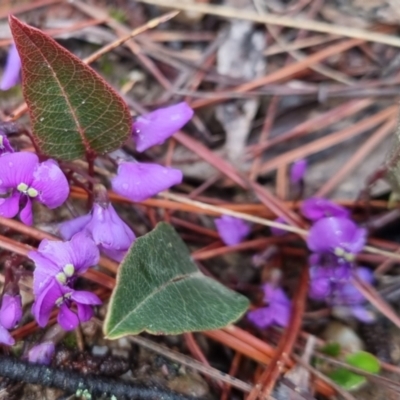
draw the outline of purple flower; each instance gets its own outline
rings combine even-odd
[[[0,84],[0,90],[7,90],[19,83],[20,79],[21,61],[15,44],[12,44],[9,50],[5,68],[3,74]]]
[[[99,251],[93,240],[85,233],[82,232],[73,236],[71,240],[66,242],[46,239],[42,240],[37,251],[30,251],[27,256],[35,263],[34,278],[34,285],[33,285],[35,297],[41,292],[51,280],[55,280],[62,284],[67,285],[74,282],[77,275],[82,274],[90,267],[98,263],[99,259]]]
[[[270,229],[273,236],[282,236],[287,234],[288,232],[280,228],[274,227],[271,226]],[[274,220],[274,221],[279,223],[286,224],[287,224],[286,220],[282,217],[279,217]]]
[[[34,346],[29,350],[28,355],[28,361],[31,363],[35,363],[39,364],[48,365],[50,364],[55,352],[55,347],[54,343],[50,342],[44,342]]]
[[[297,184],[303,180],[307,167],[307,162],[304,158],[299,160],[295,161],[292,165],[290,172],[290,180],[293,184]]]
[[[6,135],[3,131],[0,131],[0,156],[3,154],[7,153],[11,153],[14,151],[11,145],[10,144],[8,139]]]
[[[250,225],[241,219],[226,215],[224,215],[219,218],[215,219],[215,224],[219,235],[224,243],[228,246],[235,245],[239,243],[247,236],[248,236],[251,230]]]
[[[324,266],[310,266],[310,283],[309,294],[310,298],[317,300],[326,300],[337,286],[342,286],[346,282],[348,282],[351,276],[351,264],[343,263],[342,265]]]
[[[179,170],[155,164],[140,163],[122,162],[119,166],[117,175],[112,181],[112,187],[115,192],[132,200],[138,202],[145,200],[169,188],[174,185],[181,183],[183,178],[182,172]]]
[[[44,162],[40,163],[36,154],[25,152],[3,154],[0,158],[0,193],[7,193],[9,197],[4,197],[0,198],[0,215],[7,218],[12,218],[18,214],[20,203],[23,207],[20,214],[21,220],[28,225],[32,225],[32,200],[35,199],[51,209],[55,208],[63,204],[67,198],[69,193],[69,186],[65,176],[55,161],[50,159]]]
[[[74,329],[79,323],[89,320],[93,314],[92,305],[102,304],[100,300],[94,293],[73,290],[73,286],[78,275],[83,273],[91,266],[97,264],[99,257],[99,251],[95,243],[84,231],[73,236],[71,240],[67,242],[44,240],[40,243],[38,251],[32,251],[27,254],[35,263],[33,288],[35,296],[35,301],[32,308],[32,312],[39,326],[44,327],[47,323],[54,305],[59,308],[58,323],[66,330]]]
[[[282,289],[268,283],[263,285],[264,297],[264,301],[269,305],[256,310],[248,312],[248,319],[254,324],[260,328],[266,328],[273,324],[279,325],[283,327],[287,326],[290,317],[291,307],[290,301]]]
[[[301,213],[308,219],[314,221],[327,217],[338,217],[349,218],[350,214],[349,210],[329,200],[322,198],[315,198],[310,198],[304,201],[301,206]]]
[[[137,117],[133,125],[133,136],[136,143],[136,148],[138,152],[142,152],[155,145],[162,144],[167,139],[184,126],[193,116],[193,111],[186,102],[182,102],[172,106],[158,109],[142,116]]]
[[[77,291],[66,285],[65,286],[53,278],[46,286],[36,297],[32,308],[32,312],[39,326],[44,328],[47,324],[52,310],[56,305],[59,309],[57,320],[61,327],[67,331],[75,329],[81,322],[88,321],[93,315],[93,311],[92,306],[102,304],[101,300],[93,293],[86,291]]]
[[[0,324],[6,329],[13,329],[19,322],[22,316],[22,304],[20,295],[13,296],[8,294],[4,294],[2,300],[0,311]]]
[[[0,343],[10,346],[11,346],[15,344],[15,340],[14,339],[11,335],[7,329],[0,325]]]
[[[361,293],[354,286],[351,281],[351,270],[348,265],[339,265],[336,267],[328,267],[314,266],[310,268],[310,280],[309,297],[316,300],[323,300],[329,305],[337,307],[337,306],[347,308],[353,316],[364,322],[372,322],[372,314],[361,304],[365,303],[365,299]],[[373,283],[373,275],[371,271],[363,266],[356,269],[356,273],[364,282]]]
[[[71,238],[76,233],[82,231],[86,231],[93,239],[95,243],[99,246],[100,250],[113,259],[117,261],[121,261],[136,237],[133,232],[125,222],[117,214],[111,203],[105,206],[95,203],[91,213],[65,222],[61,224],[59,230],[62,237],[67,240]]]
[[[331,253],[348,261],[352,261],[354,259],[354,255],[360,252],[365,245],[367,232],[362,228],[358,228],[356,224],[349,219],[341,217],[320,218],[311,228],[307,240],[308,247],[311,251],[319,253]]]

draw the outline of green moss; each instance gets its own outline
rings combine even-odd
[[[63,341],[63,343],[67,348],[72,349],[76,349],[77,347],[76,335],[73,333],[68,333],[65,337]]]

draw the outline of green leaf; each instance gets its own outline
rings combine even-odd
[[[327,375],[336,383],[342,387],[347,390],[355,390],[359,388],[367,381],[366,378],[350,371],[344,368],[338,368]]]
[[[244,296],[240,295],[201,273],[191,258],[188,249],[172,226],[161,222],[153,231],[135,241],[121,265],[118,273],[116,286],[112,295],[103,329],[106,336],[110,339],[114,339],[131,334],[138,334],[143,331],[155,334],[180,334],[184,332],[219,329],[232,323],[239,319],[247,309],[249,302]]]
[[[321,347],[321,352],[331,356],[334,357],[338,356],[340,354],[341,348],[340,344],[333,342],[335,343],[330,343],[326,344],[322,349]]]
[[[47,35],[39,30],[23,23],[11,15],[9,19],[12,34],[22,61],[23,91],[31,119],[34,139],[42,153],[59,159],[70,160],[83,157],[88,154],[92,155],[108,153],[120,147],[131,134],[132,122],[129,110],[125,103],[112,87],[105,82],[97,73]]]
[[[360,352],[353,353],[346,356],[346,362],[351,365],[367,372],[375,374],[379,373],[380,369],[380,363],[377,358],[370,353],[363,351],[358,351]]]

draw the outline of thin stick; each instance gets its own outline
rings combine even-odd
[[[139,345],[164,356],[172,360],[195,370],[213,378],[218,381],[221,381],[227,383],[236,388],[244,392],[251,392],[252,386],[236,378],[230,376],[212,367],[209,367],[189,357],[169,349],[152,341],[139,336],[130,336],[129,340]]]
[[[219,215],[225,214],[251,222],[257,223],[266,226],[273,227],[297,234],[305,239],[308,233],[307,230],[296,227],[283,224],[270,220],[257,217],[247,214],[227,209],[227,208],[216,206],[201,202],[192,200],[182,196],[166,192],[164,192],[159,194],[159,196],[176,201],[180,203],[192,205],[198,208],[217,213]],[[391,258],[400,260],[400,254],[398,254],[383,250],[370,246],[365,246],[363,250],[370,253],[377,254]]]
[[[370,41],[389,45],[391,46],[400,47],[400,38],[393,35],[389,35],[346,26],[335,25],[322,22],[289,17],[267,13],[260,15],[254,12],[225,6],[220,6],[208,4],[192,3],[177,1],[172,2],[169,0],[137,0],[141,2],[171,8],[196,12],[218,16],[225,18],[234,18],[252,21],[254,22],[274,25],[278,25],[287,27],[325,33]]]
[[[128,34],[103,47],[82,61],[89,64],[95,61],[103,55],[121,45],[130,39],[150,29],[152,29],[165,22],[173,18],[180,13],[177,11],[173,11],[151,20],[145,24],[133,30]]]
[[[307,236],[307,231],[303,229],[269,220],[257,217],[239,212],[234,211],[221,207],[212,205],[189,199],[185,197],[167,192],[159,193],[159,196],[176,201],[181,203],[194,205],[199,208],[204,209],[209,211],[213,211],[221,215],[226,214],[234,217],[243,219],[251,222],[258,223],[262,225],[276,228],[295,233],[301,236]]]
[[[385,123],[373,134],[366,140],[352,156],[349,161],[342,166],[338,171],[335,171],[334,175],[319,189],[315,195],[317,197],[325,197],[336,188],[339,184],[343,182],[346,177],[350,176],[351,172],[364,160],[366,160],[368,155],[390,134],[392,133],[396,126],[397,122],[397,117],[394,116]]]
[[[288,164],[300,159],[338,144],[344,141],[359,135],[369,129],[388,119],[392,119],[398,112],[398,106],[394,105],[382,110],[374,115],[366,118],[360,121],[355,124],[340,131],[336,132],[294,149],[275,157],[269,161],[265,162],[261,167],[260,171],[265,174],[266,173],[276,169],[282,164]]]

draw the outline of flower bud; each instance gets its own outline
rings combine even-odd
[[[28,358],[29,362],[34,363],[48,365],[51,363],[51,360],[55,352],[55,347],[53,343],[51,342],[43,342],[43,343],[36,345],[30,349],[29,353],[28,354]]]
[[[6,294],[3,297],[1,306],[0,311],[0,323],[4,328],[9,329],[13,329],[19,322],[22,316],[22,308],[21,295],[13,296]]]

